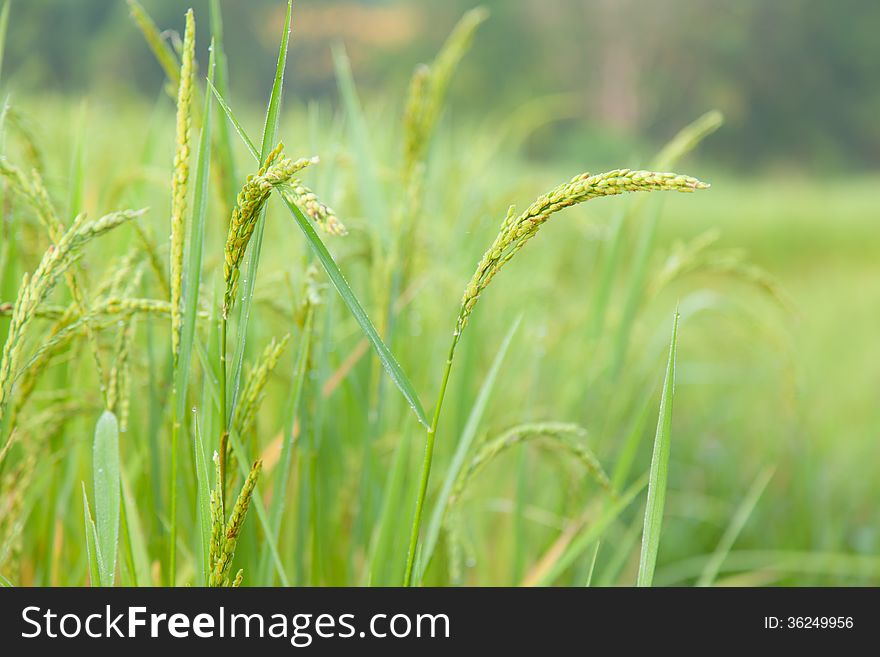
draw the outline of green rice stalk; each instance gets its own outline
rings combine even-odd
[[[641,191],[667,191],[690,192],[710,187],[709,185],[689,176],[672,173],[616,169],[599,175],[583,173],[558,186],[532,203],[523,213],[517,215],[512,205],[502,223],[498,235],[477,266],[476,270],[465,290],[442,377],[432,422],[427,432],[424,458],[411,531],[404,585],[410,586],[423,510],[431,468],[436,431],[458,341],[480,296],[494,277],[537,232],[550,216],[562,209],[594,198]]]

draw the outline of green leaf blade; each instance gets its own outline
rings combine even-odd
[[[113,586],[118,547],[120,524],[121,486],[119,448],[119,432],[117,418],[111,411],[105,411],[100,417],[95,430],[93,453],[94,490],[95,502],[95,522],[98,552],[102,556],[101,563],[100,578],[103,586]]]
[[[648,489],[637,586],[648,587],[652,585],[661,534],[667,484],[670,449],[672,412],[674,395],[675,363],[679,314],[677,309],[674,316],[670,348],[663,388],[648,484]]]

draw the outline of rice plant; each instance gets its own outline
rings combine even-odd
[[[3,216],[0,276],[0,576],[15,585],[390,585],[719,583],[728,571],[759,572],[768,562],[735,547],[760,501],[769,496],[774,465],[760,464],[741,503],[728,510],[704,505],[723,528],[671,565],[662,554],[682,480],[675,472],[679,436],[672,413],[679,356],[717,328],[699,329],[707,309],[721,308],[769,341],[787,339],[755,309],[766,301],[780,317],[791,316],[795,304],[773,275],[724,243],[712,220],[710,184],[678,172],[682,160],[723,124],[720,113],[710,111],[679,132],[648,164],[572,176],[523,164],[512,144],[558,112],[551,102],[532,119],[499,107],[500,125],[470,125],[445,114],[457,69],[480,64],[466,57],[491,15],[481,7],[465,13],[430,63],[415,66],[408,88],[394,92],[394,120],[363,97],[344,45],[331,49],[340,102],[329,107],[284,88],[294,3],[285,3],[271,90],[259,116],[228,75],[220,1],[211,0],[209,16],[180,11],[181,35],[156,23],[144,3],[128,0],[132,31],[165,77],[148,124],[109,117],[101,106],[86,109],[67,162],[57,142],[60,124],[26,126],[27,108],[11,95],[0,118]],[[772,564],[871,580],[880,573],[877,559],[770,553]],[[663,241],[664,202],[680,213],[700,198],[703,226],[692,240]],[[94,138],[97,123],[112,134],[113,149]],[[685,200],[641,192],[701,193]]]

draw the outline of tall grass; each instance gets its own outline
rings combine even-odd
[[[537,105],[534,118],[500,107],[506,118],[475,126],[444,114],[457,67],[475,65],[465,55],[489,15],[479,8],[465,14],[430,64],[416,66],[408,90],[395,95],[396,118],[376,112],[341,44],[332,49],[339,90],[339,106],[308,105],[284,86],[294,8],[287,2],[271,89],[259,117],[228,75],[220,1],[211,1],[209,17],[180,12],[183,48],[177,53],[141,4],[131,0],[132,26],[167,78],[154,109],[135,106],[109,121],[98,103],[78,128],[69,154],[57,146],[58,122],[15,126],[29,100],[14,101],[3,115],[3,238],[0,254],[0,575],[12,584],[175,585],[373,584],[377,585],[718,583],[732,570],[757,581],[770,569],[871,581],[880,570],[875,560],[830,549],[810,555],[755,546],[749,523],[769,523],[772,463],[748,461],[724,483],[728,500],[688,492],[711,488],[700,478],[712,463],[699,406],[686,386],[672,415],[673,392],[700,373],[693,361],[724,327],[744,329],[752,346],[783,322],[793,303],[774,278],[712,231],[672,243],[666,221],[699,201],[704,228],[712,228],[711,191],[683,200],[633,192],[701,192],[709,186],[694,177],[668,172],[722,124],[719,113],[707,113],[672,138],[645,170],[620,168],[597,174],[541,170],[526,163],[510,140],[561,114],[558,101]],[[700,389],[708,409],[727,409],[729,394]],[[678,302],[685,327],[679,341],[677,312],[670,346],[665,319]],[[147,112],[158,118],[145,133],[134,128]],[[68,509],[71,497],[83,497],[82,517]],[[699,514],[713,530],[689,528]],[[563,208],[555,230],[539,230]],[[117,145],[146,143],[141,155]]]

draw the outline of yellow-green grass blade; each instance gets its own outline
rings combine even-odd
[[[388,231],[383,229],[388,227],[389,218],[388,207],[376,170],[376,165],[370,140],[370,130],[359,99],[352,74],[349,59],[342,44],[336,44],[332,50],[333,58],[339,90],[350,129],[351,138],[354,143],[358,174],[359,196],[374,228],[373,232],[379,244],[374,244],[374,248],[383,243],[387,243]]]
[[[169,89],[176,88],[179,82],[179,62],[176,55],[168,43],[164,40],[158,27],[142,6],[137,0],[127,0],[132,18],[143,36],[150,50],[162,68],[169,82]]]
[[[601,541],[597,540],[594,547],[593,553],[588,570],[586,579],[583,587],[591,587],[592,583],[599,551],[601,545]]]
[[[841,578],[850,578],[874,584],[880,579],[880,558],[875,554],[866,554],[826,551],[792,550],[743,550],[729,552],[719,570],[719,574],[732,573],[753,573],[764,572],[834,577],[839,582]],[[689,580],[699,577],[710,560],[714,558],[714,553],[689,557],[666,566],[656,574],[658,585],[665,586],[681,585]]]
[[[630,504],[633,500],[644,488],[646,484],[646,478],[642,477],[631,485],[612,502],[606,504],[595,520],[591,522],[589,526],[571,542],[563,554],[546,570],[538,581],[538,585],[544,586],[552,584],[560,575],[580,558],[595,541],[600,540],[606,530]]]
[[[112,586],[114,581],[119,539],[121,493],[118,424],[116,417],[111,411],[104,411],[98,421],[95,432],[93,451],[93,466],[95,509],[95,523],[98,552],[101,556],[100,563],[100,578],[103,586]]]
[[[197,487],[197,514],[199,546],[198,561],[202,577],[202,585],[207,586],[210,574],[208,556],[211,533],[212,529],[211,525],[210,494],[211,487],[205,449],[203,442],[197,414],[193,412],[193,441],[194,463]]]
[[[132,490],[124,471],[121,473],[122,493],[122,511],[125,518],[126,538],[131,554],[134,582],[134,586],[146,586],[151,584],[150,564],[148,547],[146,537]]]
[[[658,220],[663,200],[644,197],[631,200],[629,209],[621,219],[623,229],[632,216],[640,214],[646,203],[652,203],[648,215],[640,226],[636,250],[629,262],[632,272],[626,288],[620,322],[615,333],[612,372],[614,378],[619,375],[624,364],[634,323],[644,295],[648,264],[654,244]],[[703,115],[677,133],[651,162],[651,170],[662,170],[674,167],[680,159],[689,153],[723,124],[723,115],[714,110]],[[619,256],[620,242],[623,238],[623,232],[619,225],[611,245],[612,257]],[[600,295],[608,293],[604,288],[611,285],[617,261],[612,270],[606,272],[601,281]]]
[[[399,504],[401,499],[407,499],[404,495],[406,477],[410,462],[410,453],[411,441],[404,437],[397,444],[384,487],[384,495],[377,528],[373,542],[373,547],[367,572],[368,577],[367,586],[401,586],[406,554],[395,554],[394,548],[399,542],[394,541],[395,533],[401,529],[399,521]]]
[[[233,416],[238,395],[247,339],[247,331],[253,299],[265,225],[266,209],[265,204],[260,212],[254,234],[250,242],[246,273],[241,284],[238,329],[236,336],[236,344],[233,359],[232,385],[226,388],[232,392],[231,402],[228,407],[229,418]],[[283,85],[289,42],[292,7],[292,0],[288,0],[287,8],[273,85],[267,109],[261,145],[259,162],[263,163],[276,144],[283,92]]]
[[[671,437],[671,425],[674,395],[675,363],[679,314],[676,309],[673,321],[672,335],[660,406],[649,477],[639,568],[636,586],[645,587],[652,585],[661,535],[667,485]]]
[[[217,125],[217,139],[215,151],[217,160],[220,170],[223,192],[223,196],[227,203],[224,207],[229,208],[236,198],[238,181],[234,151],[232,145],[232,141],[227,124],[221,120]],[[216,69],[214,75],[217,87],[223,95],[228,95],[228,66],[224,43],[222,15],[219,0],[210,0],[210,23],[213,42],[212,53],[216,63]]]
[[[0,81],[2,81],[2,66],[4,57],[6,38],[8,29],[9,17],[12,0],[7,0],[0,12]]]
[[[288,499],[287,492],[294,445],[294,424],[298,414],[305,380],[308,372],[313,330],[313,310],[310,306],[305,319],[300,337],[299,350],[295,366],[289,399],[286,410],[290,417],[285,423],[281,455],[277,467],[278,475],[275,483],[270,511],[272,535],[277,543],[279,540],[282,520]],[[269,570],[269,555],[267,551],[263,558],[263,582],[267,581],[270,576]]]
[[[102,582],[101,575],[103,568],[98,546],[96,527],[90,511],[88,499],[85,486],[85,482],[82,482],[82,494],[84,518],[84,530],[86,542],[86,555],[91,586],[101,586]]]
[[[281,199],[306,237],[307,241],[339,294],[359,325],[378,356],[386,371],[414,411],[420,423],[427,427],[429,421],[414,387],[391,351],[378,334],[373,323],[362,306],[333,258],[309,221],[298,208],[283,195],[279,194]],[[234,117],[231,108],[220,96],[217,88],[211,88],[218,98],[218,103],[227,115],[255,159],[259,161],[259,154],[238,121]]]
[[[210,179],[212,110],[213,103],[211,94],[206,94],[195,173],[193,211],[190,226],[190,233],[186,244],[187,252],[183,275],[184,279],[184,302],[180,348],[176,374],[176,387],[178,392],[176,413],[178,422],[182,424],[187,404],[187,393],[196,327],[205,233],[205,227],[208,208],[208,192]],[[215,69],[215,54],[212,46],[208,68],[208,83],[212,81]]]
[[[733,515],[712,556],[706,564],[697,582],[697,586],[703,587],[710,586],[714,583],[723,564],[738,537],[752,513],[775,471],[775,467],[771,466],[760,472],[753,482],[745,496]]]
[[[464,464],[483,418],[500,370],[514,336],[521,322],[520,315],[511,326],[504,338],[477,395],[468,417],[434,506],[425,534],[420,561],[417,565],[417,582],[421,582],[432,557],[437,544],[450,494]]]
[[[74,146],[71,158],[69,180],[69,191],[67,213],[67,218],[71,221],[83,211],[83,202],[85,182],[85,151],[86,119],[86,104],[84,100],[79,107],[76,123],[76,128]]]

